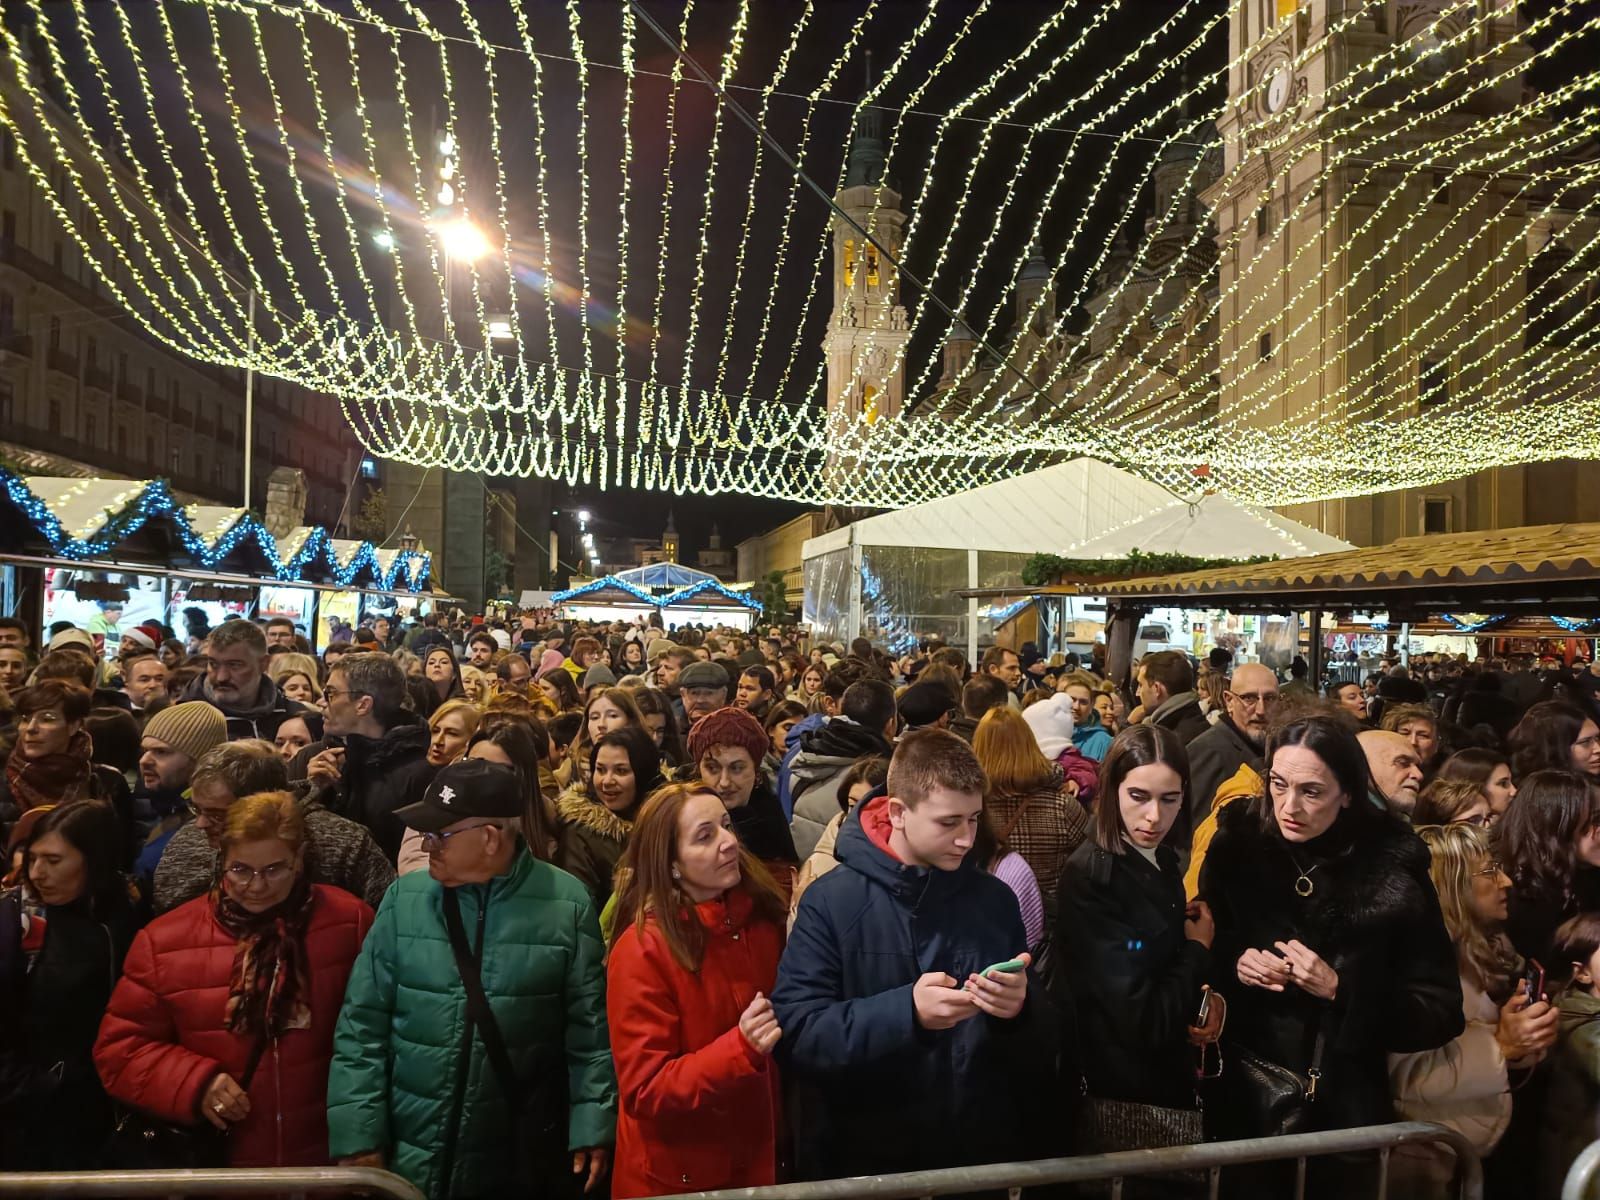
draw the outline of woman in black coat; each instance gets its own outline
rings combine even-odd
[[[0,896],[0,1163],[12,1170],[92,1170],[102,1165],[112,1129],[112,1108],[96,1072],[91,1054],[98,1028],[138,924],[127,880],[119,871],[124,837],[117,815],[103,802],[84,800],[50,809],[31,827],[23,872],[28,885]]]
[[[1395,1119],[1386,1067],[1387,1054],[1436,1049],[1462,1033],[1464,1022],[1456,958],[1429,873],[1429,852],[1410,829],[1371,803],[1365,755],[1353,733],[1336,716],[1305,715],[1272,732],[1266,749],[1267,796],[1223,808],[1200,878],[1200,893],[1215,914],[1218,985],[1230,1001],[1222,1077],[1206,1109],[1210,1136],[1227,1139],[1382,1123]],[[1275,1090],[1268,1080],[1290,1071],[1289,1099],[1274,1113],[1266,1107]],[[1312,1176],[1346,1191],[1352,1180],[1331,1168]]]
[[[1090,838],[1070,856],[1060,884],[1056,939],[1074,1006],[1084,1083],[1090,1098],[1193,1110],[1196,1106],[1196,1078],[1203,1046],[1223,1025],[1224,1001],[1208,1002],[1209,1018],[1205,1030],[1195,1028],[1205,985],[1210,981],[1213,922],[1205,903],[1186,904],[1176,851],[1162,843],[1188,802],[1189,766],[1182,744],[1169,729],[1138,724],[1117,735],[1102,762],[1098,804]],[[1077,1147],[1080,1153],[1150,1147],[1108,1144]]]

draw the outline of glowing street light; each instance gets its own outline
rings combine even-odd
[[[373,244],[380,249],[387,251],[392,250],[395,245],[395,239],[392,233],[387,230],[379,230],[373,234],[371,239]]]
[[[483,234],[464,217],[438,226],[438,235],[445,252],[453,259],[469,262],[474,261],[488,252],[489,246]]]
[[[496,317],[488,319],[487,326],[488,336],[494,340],[511,340],[515,336],[509,318],[501,317]]]
[[[581,524],[586,524],[591,518],[591,513],[586,509],[580,509],[576,515]]]

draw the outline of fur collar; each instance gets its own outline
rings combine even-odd
[[[557,812],[562,823],[579,826],[616,842],[625,842],[633,827],[633,821],[613,812],[604,805],[590,798],[582,787],[574,786],[562,794],[557,803]]]
[[[1208,851],[1204,871],[1207,892],[1228,896],[1233,911],[1286,917],[1336,944],[1352,946],[1386,926],[1411,921],[1430,906],[1429,854],[1425,845],[1407,826],[1384,814],[1320,854],[1285,842],[1272,827],[1263,829],[1257,815],[1260,798],[1227,805],[1218,813],[1218,832]],[[1303,899],[1295,896],[1294,885],[1302,869],[1308,869],[1314,886],[1312,895]]]

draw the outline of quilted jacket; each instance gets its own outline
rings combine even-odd
[[[336,1159],[380,1149],[388,1165],[433,1199],[512,1194],[521,1149],[504,1096],[476,1030],[468,1038],[465,991],[450,947],[443,914],[443,888],[426,871],[402,875],[388,891],[351,977],[337,1029],[328,1092],[329,1148]],[[592,899],[578,880],[522,851],[509,871],[486,884],[456,887],[466,937],[474,944],[483,929],[480,977],[522,1086],[557,1090],[568,1099],[568,1145],[574,1149],[612,1144],[618,1098],[607,1033],[603,948]]]
[[[101,1024],[94,1051],[95,1064],[108,1093],[118,1101],[174,1123],[199,1124],[198,1102],[215,1076],[224,1070],[238,1081],[243,1075],[255,1039],[225,1029],[224,1013],[237,940],[215,921],[210,896],[201,896],[156,919],[136,936]],[[329,1161],[324,1102],[335,1025],[349,973],[373,919],[372,909],[344,890],[314,884],[313,910],[305,936],[310,980],[310,1028],[286,1031],[265,1048],[249,1087],[251,1114],[229,1130],[230,1166],[321,1166]]]

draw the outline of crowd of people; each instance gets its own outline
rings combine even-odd
[[[8,850],[0,910],[0,1163],[10,1169],[358,1164],[393,1169],[433,1199],[576,1194],[635,1197],[1349,1127],[1405,1117],[1450,1125],[1486,1159],[1492,1196],[1552,1196],[1600,1121],[1600,667],[1506,661],[1344,664],[1316,690],[1306,670],[1163,651],[1142,658],[1125,693],[1100,659],[991,647],[977,664],[937,643],[895,659],[869,643],[814,645],[798,632],[565,624],[534,619],[373,621],[315,653],[290,621],[125,629],[112,656],[89,630],[56,626],[39,647],[24,622],[0,618],[0,827]],[[1445,1195],[1455,1166],[1447,1150],[1406,1146],[1386,1168],[1394,1195]],[[1312,1189],[1343,1196],[1379,1168],[1342,1158],[1320,1165]],[[1290,1182],[1271,1164],[1227,1173],[1239,1195],[1272,1195]],[[1176,1175],[1164,1195],[1202,1186]]]

